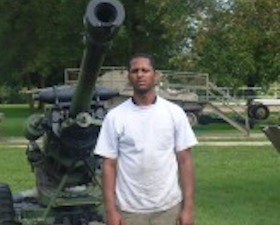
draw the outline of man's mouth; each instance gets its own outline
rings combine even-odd
[[[145,85],[145,81],[138,81],[137,84],[140,85]]]

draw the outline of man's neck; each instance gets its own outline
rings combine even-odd
[[[154,92],[150,93],[148,93],[142,94],[134,93],[134,94],[132,98],[132,102],[133,100],[134,104],[141,106],[145,106],[153,104],[156,102],[156,93]]]

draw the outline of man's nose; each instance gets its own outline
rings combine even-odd
[[[137,70],[137,77],[142,77],[143,75],[144,74],[142,69],[138,69],[140,70]]]

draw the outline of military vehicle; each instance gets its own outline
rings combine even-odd
[[[17,224],[28,225],[38,225],[61,224],[76,225],[97,224],[103,222],[102,213],[101,188],[99,181],[99,174],[100,164],[98,159],[92,154],[99,131],[102,118],[98,112],[102,109],[102,103],[119,93],[95,86],[97,77],[106,53],[114,36],[124,20],[125,12],[121,3],[117,0],[91,0],[87,6],[84,18],[84,23],[86,31],[85,37],[85,48],[80,68],[78,84],[74,86],[55,86],[41,90],[35,97],[39,101],[49,104],[45,113],[32,115],[27,119],[25,127],[25,136],[28,141],[26,155],[35,175],[36,184],[34,189],[23,192],[13,196],[8,184],[0,184],[0,225],[13,225]]]

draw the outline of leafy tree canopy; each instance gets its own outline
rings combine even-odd
[[[62,77],[64,67],[78,67],[80,62],[83,48],[82,41],[83,26],[82,19],[85,8],[88,1],[60,0],[29,0],[15,1],[3,0],[0,4],[1,8],[0,12],[2,17],[0,24],[0,44],[2,51],[0,58],[1,77],[3,80],[5,76],[10,80],[12,76],[18,80],[19,76],[40,78],[47,79],[49,83],[58,82]],[[188,19],[207,4],[202,0],[198,1],[186,0],[123,0],[122,2],[125,8],[126,14],[126,18],[124,23],[113,43],[111,50],[108,52],[105,63],[107,65],[125,65],[128,58],[131,54],[138,52],[148,52],[153,54],[158,62],[158,66],[162,68],[169,68],[169,62],[172,57],[177,54],[183,43],[188,29]]]
[[[105,65],[125,65],[128,57],[132,54],[138,52],[144,52],[153,53],[160,69],[190,70],[209,73],[212,78],[223,84],[247,85],[251,86],[267,84],[278,79],[279,75],[280,61],[279,24],[280,4],[278,0],[257,0],[253,1],[233,0],[126,0],[122,0],[126,13],[126,18],[105,59]],[[79,1],[71,0],[25,0],[17,1],[1,0],[0,5],[0,47],[1,51],[0,60],[0,81],[10,83],[19,83],[25,79],[34,84],[45,80],[47,85],[62,82],[64,68],[71,67],[79,67],[83,49],[82,37],[84,30],[82,20],[88,0]]]
[[[197,32],[192,44],[191,52],[183,58],[190,64],[182,66],[193,66],[193,69],[207,72],[221,83],[225,85],[231,84],[240,85],[245,85],[252,87],[257,85],[264,86],[274,81],[279,80],[280,70],[280,8],[280,2],[277,0],[257,0],[253,1],[234,0],[230,1],[222,1],[213,8],[209,8],[203,13],[204,18],[200,22]]]

